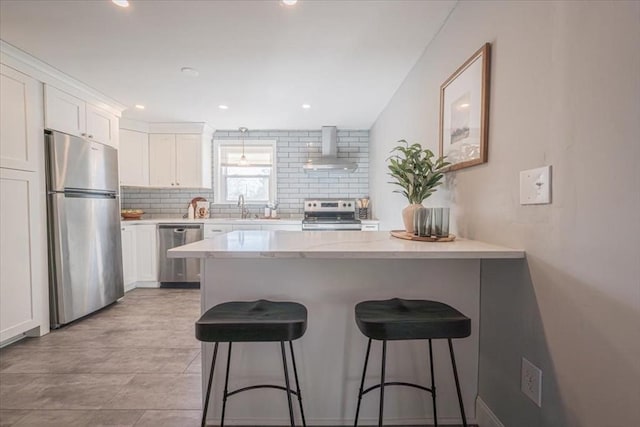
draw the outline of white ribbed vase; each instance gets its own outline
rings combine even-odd
[[[413,219],[415,210],[425,207],[421,204],[411,204],[407,206],[402,210],[402,214],[403,222],[405,227],[405,231],[408,233],[413,234],[414,230],[414,223]]]

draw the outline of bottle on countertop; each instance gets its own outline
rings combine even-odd
[[[192,204],[189,204],[188,211],[188,216],[187,214],[188,219],[195,219],[195,210]]]

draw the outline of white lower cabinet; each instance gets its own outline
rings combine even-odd
[[[48,321],[43,329],[42,306],[46,303],[43,289],[47,289],[46,258],[46,240],[43,222],[40,217],[44,198],[41,189],[38,173],[8,169],[0,169],[0,253],[0,342],[4,342],[40,326],[45,334],[48,330]]]
[[[136,247],[137,281],[157,281],[158,274],[157,269],[157,251],[157,229],[155,224],[153,225],[138,225],[135,227]]]
[[[235,224],[231,226],[233,231],[239,230],[240,231],[257,230],[261,230],[262,225],[252,224]]]
[[[123,263],[123,274],[125,291],[129,291],[135,287],[137,273],[136,264],[136,246],[135,225],[122,225],[121,228],[122,253]]]
[[[125,291],[129,291],[135,287],[137,282],[152,282],[157,281],[157,233],[155,224],[123,224],[121,227],[122,243],[123,271]]]
[[[231,225],[223,224],[205,224],[204,226],[203,235],[204,239],[208,239],[220,234],[232,231]]]
[[[262,224],[261,229],[267,231],[302,231],[301,224],[269,224],[267,225],[263,225]]]

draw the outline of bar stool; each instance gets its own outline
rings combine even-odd
[[[302,304],[291,302],[275,302],[264,300],[249,302],[228,302],[217,305],[206,311],[196,323],[195,328],[195,335],[199,341],[215,343],[202,418],[201,426],[206,427],[206,419],[218,346],[219,342],[228,342],[227,366],[225,380],[221,421],[220,425],[224,427],[224,422],[227,398],[241,392],[261,388],[270,388],[282,390],[287,392],[288,405],[291,427],[295,426],[291,395],[297,395],[303,426],[306,426],[296,364],[293,350],[292,341],[301,337],[305,332],[307,324],[307,310]],[[232,342],[280,342],[284,371],[285,387],[277,385],[253,385],[228,392],[229,374]],[[289,377],[285,347],[288,340],[296,385],[295,391],[290,388]]]
[[[359,302],[355,308],[355,317],[357,325],[362,333],[369,338],[366,353],[362,379],[359,391],[357,407],[354,426],[357,426],[361,400],[364,394],[380,387],[379,419],[378,425],[383,426],[384,390],[385,386],[406,386],[416,388],[431,393],[435,426],[437,427],[436,394],[432,347],[432,339],[447,339],[454,376],[463,425],[467,427],[464,409],[452,343],[451,339],[468,337],[471,332],[471,321],[460,312],[446,304],[434,301],[422,300],[407,300],[396,298],[388,300]],[[431,387],[403,382],[385,382],[386,347],[387,341],[402,340],[419,340],[428,339],[431,380]],[[380,383],[363,390],[372,340],[382,340],[382,363]]]

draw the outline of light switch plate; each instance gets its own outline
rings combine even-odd
[[[522,171],[520,173],[520,205],[539,204],[547,204],[551,203],[551,166],[545,166],[539,168]]]

